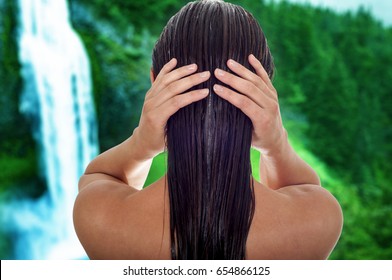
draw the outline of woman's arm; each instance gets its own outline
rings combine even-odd
[[[153,158],[158,154],[164,150],[164,132],[167,120],[177,111],[181,108],[206,97],[209,93],[208,89],[195,90],[182,94],[194,86],[204,82],[209,79],[210,75],[208,71],[194,74],[197,70],[197,65],[193,64],[181,67],[177,69],[173,70],[177,64],[176,59],[171,59],[161,70],[156,79],[152,78],[152,86],[146,95],[140,120],[139,125],[135,130],[132,136],[122,143],[103,153],[93,160],[88,166],[84,174],[79,181],[79,191],[92,183],[96,186],[102,184],[107,184],[111,181],[116,183],[125,184],[139,190],[143,187],[145,181]]]
[[[134,134],[122,143],[108,150],[97,157],[89,164],[79,182],[79,190],[80,190],[92,182],[99,180],[109,180],[112,178],[113,181],[121,182],[133,187],[138,190],[141,190],[147,177],[153,158],[140,147],[138,140],[137,129],[135,129]]]
[[[298,156],[288,142],[287,133],[283,126],[281,118],[277,93],[261,63],[253,55],[249,55],[249,62],[255,70],[256,74],[252,72],[240,64],[232,60],[228,61],[227,65],[237,76],[225,71],[218,69],[215,71],[215,75],[219,80],[235,89],[242,94],[237,93],[224,86],[215,85],[214,90],[217,94],[231,103],[243,111],[251,120],[253,125],[252,146],[261,152],[260,165],[260,175],[262,182],[273,189],[278,189],[289,185],[310,184],[320,185],[320,181],[318,176],[315,171]]]
[[[321,185],[320,180],[316,172],[303,160],[297,154],[289,143],[286,135],[285,138],[281,145],[281,147],[273,152],[266,154],[260,153],[260,177],[264,184],[273,189],[278,189],[287,186],[304,184]]]

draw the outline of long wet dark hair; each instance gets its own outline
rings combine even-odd
[[[209,96],[180,110],[169,119],[166,128],[166,140],[168,156],[168,166],[167,175],[170,205],[170,221],[171,253],[172,259],[246,259],[246,242],[254,213],[255,203],[250,157],[252,126],[250,119],[238,109],[215,94],[212,88],[214,84],[222,84],[212,75],[215,69],[220,68],[228,71],[227,60],[232,58],[254,72],[248,61],[248,56],[253,53],[262,63],[268,74],[272,77],[273,67],[272,58],[263,33],[259,25],[252,15],[239,6],[219,1],[204,0],[189,3],[170,19],[155,46],[153,53],[153,72],[157,75],[163,66],[172,58],[178,59],[177,68],[192,63],[197,63],[199,72],[209,70],[212,74],[208,81],[191,89],[210,88]]]

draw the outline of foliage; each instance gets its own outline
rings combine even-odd
[[[77,2],[87,6],[93,7],[94,17],[111,22],[116,26],[124,30],[131,24],[139,31],[145,29],[146,27],[155,34],[160,33],[163,26],[178,9],[189,1],[183,0],[165,0],[161,1],[153,0],[133,1],[115,0],[110,1],[100,0],[91,1],[87,0],[72,0],[70,5],[77,5]]]
[[[144,96],[150,85],[149,76],[149,70],[151,66],[151,50],[154,42],[149,30],[145,29],[136,34],[133,24],[123,24],[124,16],[104,12],[104,16],[97,23],[96,15],[97,11],[105,10],[106,4],[98,9],[88,5],[84,6],[76,3],[71,5],[72,19],[84,42],[88,52],[92,69],[93,87],[96,103],[96,107],[99,118],[99,135],[101,150],[105,150],[126,139],[138,123]]]

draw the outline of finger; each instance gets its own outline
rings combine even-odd
[[[164,75],[173,70],[177,64],[177,59],[175,58],[173,58],[163,66],[160,72],[157,77],[157,80],[160,75]]]
[[[263,108],[268,107],[270,101],[268,95],[260,89],[253,83],[235,75],[220,69],[216,69],[214,73],[217,79],[226,84],[232,87],[232,88],[245,95],[258,105]]]
[[[179,79],[185,76],[189,75],[193,73],[197,70],[197,64],[192,64],[181,67],[175,70],[173,70],[177,64],[177,60],[174,58],[168,62],[161,70],[155,80],[150,90],[147,92],[146,97],[147,99],[157,94],[170,83],[176,79]]]
[[[250,56],[249,54],[248,60],[251,65],[255,70],[258,76],[262,78],[265,83],[267,84],[270,89],[274,89],[274,88],[270,79],[267,73],[259,60],[252,54]]]
[[[256,124],[257,120],[262,118],[262,116],[264,109],[256,104],[256,103],[246,96],[237,93],[233,91],[226,87],[215,84],[213,87],[215,93],[222,98],[226,100],[233,105],[238,108],[246,115],[250,118],[253,124]]]
[[[176,81],[168,85],[168,86],[163,90],[168,92],[168,94],[166,93],[163,95],[167,96],[167,95],[171,97],[178,94],[182,93],[188,90],[192,87],[200,84],[206,81],[210,78],[210,73],[209,71],[205,71],[203,72],[194,74]]]
[[[175,113],[180,109],[194,102],[201,100],[206,97],[207,97],[209,93],[209,89],[199,89],[201,90],[196,90],[183,94],[175,96],[164,103],[156,109],[161,113],[159,113],[162,118],[166,121]]]
[[[251,71],[239,63],[231,59],[230,58],[227,62],[227,66],[230,67],[228,68],[238,75],[243,78],[253,83],[258,87],[262,89],[267,86],[261,77]]]
[[[191,64],[179,68],[174,70],[170,72],[165,73],[158,77],[157,76],[156,84],[152,86],[154,86],[154,95],[158,93],[163,89],[173,82],[191,74],[195,72],[198,68],[196,64]]]
[[[276,100],[276,92],[272,85],[269,79],[267,84],[257,73],[255,74],[251,71],[239,63],[231,59],[229,59],[227,63],[228,67],[235,73],[241,77],[252,82],[268,96]],[[262,70],[264,70],[265,69],[261,66]],[[258,61],[257,58],[256,61]],[[268,79],[268,74],[267,77]]]
[[[151,87],[149,91],[146,94],[145,99],[147,100],[157,92],[157,90],[159,87],[160,82],[165,75],[174,69],[177,64],[177,60],[176,58],[172,58],[171,60],[164,65],[156,77],[154,82],[153,82]]]
[[[206,71],[201,73],[197,73],[182,79],[174,82],[161,91],[162,94],[157,94],[155,98],[155,102],[156,106],[158,106],[165,102],[169,99],[174,97],[174,96],[185,92],[194,86],[198,85],[206,81],[210,78],[210,74],[211,75],[209,71]]]

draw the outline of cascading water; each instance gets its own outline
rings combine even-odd
[[[40,199],[18,201],[8,204],[5,210],[7,222],[15,238],[15,257],[19,259],[67,259],[84,258],[85,254],[75,234],[72,221],[72,210],[77,191],[77,182],[88,163],[98,152],[95,114],[91,94],[89,62],[81,41],[70,25],[66,0],[19,0],[20,14],[19,55],[25,87],[25,91],[20,106],[22,113],[34,120],[34,136],[40,146],[42,169],[47,185],[47,192]]]

